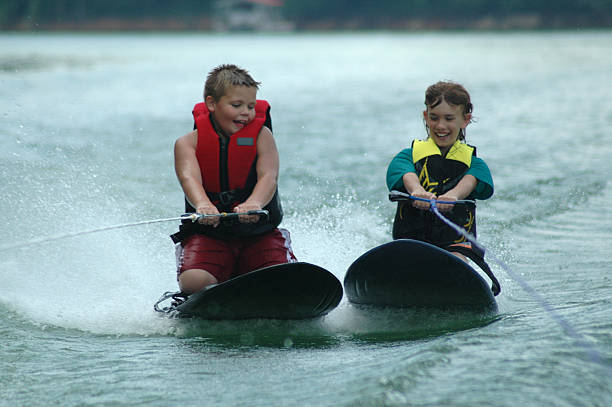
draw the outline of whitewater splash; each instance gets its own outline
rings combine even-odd
[[[177,324],[156,314],[151,306],[162,292],[177,289],[174,259],[174,247],[168,236],[177,225],[148,224],[144,221],[118,230],[98,230],[106,227],[92,228],[89,234],[64,230],[59,232],[74,235],[58,240],[53,237],[36,239],[35,244],[20,245],[17,241],[0,264],[0,283],[4,289],[0,296],[0,302],[10,310],[36,324],[87,331],[99,334],[130,335],[177,334]],[[342,281],[345,272],[352,261],[365,251],[377,245],[386,235],[386,225],[371,226],[381,222],[375,213],[361,203],[343,199],[331,206],[325,208],[325,217],[317,212],[287,214],[282,226],[290,230],[294,250],[299,260],[317,264],[329,270]],[[331,331],[343,330],[344,318],[327,316],[324,330]],[[126,219],[123,213],[105,210],[104,222],[119,224]],[[99,224],[103,219],[83,214],[78,224]],[[75,222],[55,218],[53,224],[74,227]],[[361,222],[345,222],[347,213]],[[338,311],[343,314],[343,306]]]

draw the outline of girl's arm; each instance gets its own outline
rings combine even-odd
[[[478,181],[473,175],[466,174],[459,182],[455,187],[448,191],[444,194],[436,198],[437,200],[444,201],[455,201],[464,199],[468,197],[476,187]],[[450,204],[440,204],[438,206],[439,210],[444,212],[452,210],[454,205]]]
[[[435,194],[426,191],[422,186],[419,181],[417,174],[413,172],[407,172],[402,176],[402,180],[404,187],[409,194],[413,196],[430,200],[436,198]],[[430,206],[429,202],[422,201],[418,200],[412,200],[412,204],[415,208],[424,210],[428,210]]]

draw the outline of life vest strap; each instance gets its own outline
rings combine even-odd
[[[242,201],[242,197],[246,194],[244,189],[233,189],[235,190],[223,191],[218,193],[212,192],[208,192],[207,194],[211,200],[211,201],[216,202],[223,206],[229,206],[235,202]]]

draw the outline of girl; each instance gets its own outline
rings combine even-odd
[[[469,94],[463,86],[452,82],[438,82],[427,89],[425,95],[425,109],[423,115],[427,136],[427,140],[414,140],[411,147],[403,150],[393,158],[388,168],[386,180],[389,190],[396,190],[407,193],[415,197],[453,202],[465,199],[487,199],[492,196],[494,189],[491,174],[485,162],[476,156],[476,148],[465,143],[466,128],[471,121],[473,108]],[[457,254],[451,246],[459,244],[471,246],[464,236],[459,234],[439,219],[429,209],[431,204],[427,201],[411,200],[399,202],[393,226],[393,239],[409,238],[424,241],[450,250]],[[475,204],[456,204],[438,204],[438,209],[450,220],[476,237]]]

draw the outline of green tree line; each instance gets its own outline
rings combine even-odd
[[[306,1],[298,0],[285,0],[287,12],[299,18],[317,18],[328,16],[340,17],[344,16],[367,15],[375,17],[407,18],[413,16],[429,17],[442,16],[446,18],[455,16],[472,16],[488,14],[495,15],[505,14],[534,13],[545,15],[569,15],[577,13],[591,14],[606,13],[612,12],[612,1],[608,0],[464,0],[381,0],[377,1],[367,0],[310,0]]]
[[[301,29],[322,22],[334,23],[341,27],[343,22],[354,21],[364,28],[383,28],[401,20],[416,19],[447,21],[458,19],[482,18],[486,16],[499,17],[517,15],[537,15],[544,21],[568,21],[579,20],[595,26],[608,26],[612,20],[612,0],[407,0],[284,0],[281,7],[282,15]],[[212,19],[215,0],[133,0],[129,1],[109,0],[1,0],[0,5],[0,28],[5,29],[43,28],[68,22],[82,24],[101,19],[137,20],[142,19]]]
[[[79,23],[106,18],[131,19],[154,18],[166,18],[170,16],[177,18],[184,18],[194,15],[210,15],[212,0],[133,0],[129,1],[111,0],[3,0],[0,4],[0,23],[3,28],[14,28],[23,25],[27,26],[50,25],[69,21]]]

